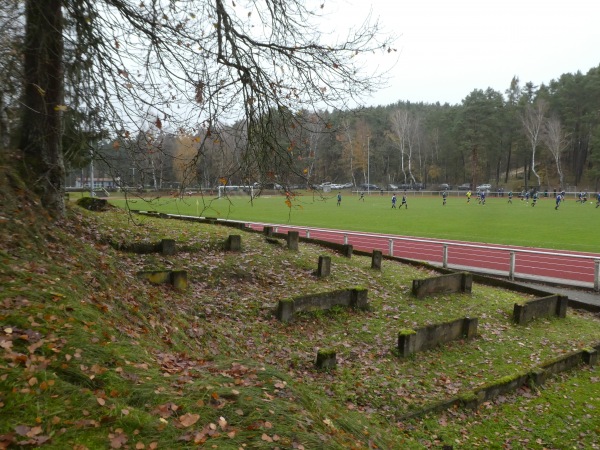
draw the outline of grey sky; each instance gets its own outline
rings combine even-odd
[[[398,36],[398,62],[391,73],[390,86],[374,95],[367,103],[371,105],[385,105],[401,100],[458,104],[474,89],[492,88],[503,93],[508,88],[513,75],[519,77],[522,85],[529,81],[537,85],[559,78],[563,73],[585,72],[600,65],[600,0],[339,0],[324,5],[343,26],[360,23],[368,13],[370,5],[383,25]],[[378,64],[374,57],[373,64]]]

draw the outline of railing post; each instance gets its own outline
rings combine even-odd
[[[445,244],[443,246],[443,268],[447,268],[448,266],[448,246],[449,245]]]
[[[390,256],[394,256],[393,253],[393,239],[389,239],[389,254]]]
[[[600,260],[595,260],[594,263],[594,289],[596,292],[600,291]]]
[[[344,234],[344,245],[348,245],[348,235],[346,234]]]
[[[510,281],[514,281],[515,272],[515,268],[516,254],[514,251],[510,251],[509,273],[509,279]]]
[[[277,233],[278,232],[278,228],[276,225],[274,228],[274,232]]]
[[[310,230],[308,229],[306,229],[306,238],[310,238]]]

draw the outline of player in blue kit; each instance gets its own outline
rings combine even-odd
[[[555,211],[556,209],[557,211],[559,207],[563,197],[562,198],[562,194],[557,194],[556,199]]]

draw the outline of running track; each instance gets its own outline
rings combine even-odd
[[[560,284],[594,289],[598,291],[600,287],[600,254],[568,251],[559,251],[536,248],[471,243],[459,241],[418,238],[396,235],[358,232],[339,230],[253,222],[229,221],[243,224],[255,230],[262,230],[268,225],[280,234],[290,231],[298,231],[300,236],[319,240],[352,245],[354,249],[367,252],[379,250],[385,255],[422,261],[451,268],[517,278],[542,282],[552,282]],[[165,214],[169,217],[188,220],[207,220],[201,217]],[[216,222],[228,220],[217,219]],[[143,214],[149,212],[137,211]],[[511,260],[513,269],[511,274]]]
[[[550,281],[584,287],[594,287],[597,280],[600,263],[600,254],[550,250],[546,249],[450,241],[381,234],[353,232],[350,231],[255,223],[247,223],[252,229],[262,229],[266,226],[272,226],[277,232],[300,231],[300,236],[343,244],[350,244],[357,250],[369,252],[379,250],[386,255],[429,262],[438,265],[444,265],[444,246],[446,246],[446,266],[455,269],[466,269],[505,276],[510,274],[512,252],[514,260],[513,276],[526,279],[542,281]]]

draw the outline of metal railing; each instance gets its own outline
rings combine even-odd
[[[507,246],[474,244],[463,242],[409,237],[385,234],[378,234],[289,225],[219,219],[217,221],[243,224],[249,228],[261,230],[268,226],[276,232],[298,231],[307,237],[336,243],[351,244],[355,249],[368,252],[379,250],[391,256],[422,261],[447,268],[458,269],[467,269],[471,271],[507,277],[511,280],[526,279],[544,282],[551,282],[588,288],[593,288],[596,292],[600,291],[600,254],[569,252],[557,252],[549,250]],[[199,217],[167,214],[166,216],[196,220],[205,218]]]
[[[519,278],[566,284],[588,288],[593,287],[595,291],[600,291],[600,255],[571,252],[557,252],[549,250],[493,245],[474,244],[461,242],[366,233],[289,225],[243,222],[250,228],[259,228],[269,226],[276,232],[297,231],[304,233],[305,237],[352,245],[355,249],[363,251],[379,250],[392,256],[423,261],[446,268],[463,269],[504,276],[512,280]]]

